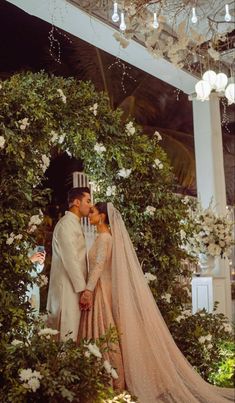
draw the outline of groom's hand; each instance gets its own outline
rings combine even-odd
[[[81,293],[79,303],[81,311],[82,310],[90,310],[92,308],[93,300],[93,292],[89,290],[85,290]]]

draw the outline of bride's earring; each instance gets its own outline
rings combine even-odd
[[[102,218],[100,216],[99,221],[99,225],[103,224]]]

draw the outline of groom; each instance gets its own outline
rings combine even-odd
[[[70,190],[68,194],[68,199],[69,209],[56,225],[53,233],[52,248],[52,260],[49,286],[47,304],[47,309],[49,313],[48,320],[48,326],[58,330],[60,340],[64,340],[71,337],[76,342],[78,333],[81,311],[80,313],[79,301],[81,294],[86,289],[87,269],[87,258],[85,241],[80,222],[80,218],[88,216],[91,206],[90,191],[88,187],[77,187]],[[85,300],[87,296],[87,292],[84,293]],[[86,309],[90,308],[88,304]]]

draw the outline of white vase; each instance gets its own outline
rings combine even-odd
[[[214,274],[212,274],[215,264],[215,257],[209,254],[205,254],[201,253],[199,255],[199,264],[201,271],[201,275],[204,276],[211,276]]]

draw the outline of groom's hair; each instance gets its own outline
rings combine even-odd
[[[76,199],[82,200],[82,197],[83,199],[85,193],[89,193],[90,195],[90,189],[87,187],[75,187],[71,189],[70,189],[68,193],[68,205],[70,206],[72,202]]]

